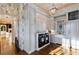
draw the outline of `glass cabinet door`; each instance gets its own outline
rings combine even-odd
[[[64,34],[64,20],[60,21],[57,21],[57,33],[60,34]]]

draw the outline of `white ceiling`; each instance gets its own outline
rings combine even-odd
[[[67,6],[72,4],[73,3],[36,3],[35,5],[41,8],[47,12],[49,12],[49,11],[53,6],[51,5],[55,4],[53,5],[56,6],[58,10],[63,8]]]

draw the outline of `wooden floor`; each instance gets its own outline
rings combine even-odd
[[[31,55],[79,55],[79,50],[77,49],[73,49],[69,50],[71,49],[67,49],[63,48],[60,44],[49,43],[51,44],[47,46],[39,51],[36,51],[30,54]],[[25,51],[17,50],[15,44],[10,41],[10,40],[5,37],[0,37],[0,54],[3,55],[28,55]]]
[[[50,52],[57,48],[61,46],[62,45],[58,44],[51,43],[51,44],[47,46],[39,51],[34,51],[36,52],[31,53],[31,55],[49,55]]]
[[[62,47],[62,45],[58,44],[51,43],[51,44],[44,48],[39,51],[36,51],[31,54],[32,55],[79,55],[79,49],[75,49],[73,48],[69,49],[71,48]]]
[[[3,55],[26,55],[27,53],[23,51],[17,51],[16,47],[14,43],[12,43],[12,41],[5,37],[0,37],[0,54]]]

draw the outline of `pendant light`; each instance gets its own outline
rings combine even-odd
[[[52,15],[56,13],[57,8],[54,3],[53,5],[52,3],[52,8],[50,10],[50,14]]]

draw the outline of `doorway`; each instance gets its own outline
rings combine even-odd
[[[0,53],[1,55],[10,54],[15,54],[15,48],[14,35],[13,36],[14,32],[14,26],[13,28],[14,22],[13,24],[14,20],[0,20],[0,45],[1,49],[0,47]]]

